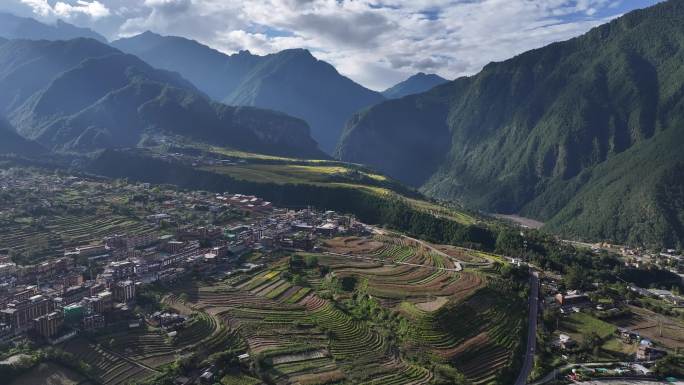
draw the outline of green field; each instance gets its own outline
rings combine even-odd
[[[579,341],[583,340],[583,336],[587,336],[595,333],[602,338],[606,338],[614,334],[617,328],[613,325],[598,319],[586,313],[580,313],[574,313],[563,319],[560,328],[572,337]]]
[[[464,211],[445,207],[421,198],[417,192],[408,189],[399,182],[359,165],[329,160],[306,160],[268,156],[212,147],[203,149],[217,155],[226,155],[239,162],[235,164],[199,167],[203,170],[229,176],[235,179],[258,183],[293,184],[301,184],[348,189],[354,189],[385,197],[399,197],[403,199],[413,208],[456,221],[462,224],[474,224],[481,220],[473,215]]]
[[[259,362],[259,375],[274,383],[325,384],[390,384],[429,383],[442,375],[434,371],[433,364],[452,365],[451,369],[463,375],[473,384],[487,384],[515,369],[526,318],[523,305],[509,283],[488,270],[455,271],[453,262],[412,240],[395,236],[377,236],[371,239],[379,248],[359,254],[371,260],[352,259],[331,254],[300,254],[308,267],[293,272],[288,257],[275,259],[263,270],[212,284],[187,283],[174,289],[171,298],[187,298],[190,305],[214,314],[226,324],[233,325],[248,352]],[[242,376],[228,376],[221,381],[227,384],[250,383]],[[346,288],[341,282],[349,277],[358,283]],[[318,267],[325,267],[331,274],[322,277]],[[345,239],[341,238],[331,244],[343,244]]]

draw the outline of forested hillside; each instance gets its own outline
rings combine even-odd
[[[303,157],[324,157],[309,133],[309,127],[303,121],[278,112],[248,107],[230,107],[213,101],[176,73],[155,69],[135,56],[124,54],[113,48],[88,38],[54,42],[44,41],[12,40],[0,45],[0,84],[4,91],[0,99],[0,111],[6,114],[18,133],[53,150],[88,151],[104,148],[133,147],[146,138],[170,135],[186,137],[232,148],[273,154]]]
[[[456,80],[426,93],[386,102],[360,113],[349,122],[337,153],[342,160],[367,163],[436,197],[461,200],[489,212],[519,213],[549,222],[547,228],[594,240],[607,239],[620,242],[677,245],[684,244],[682,225],[682,155],[678,148],[684,141],[684,20],[684,2],[668,1],[653,7],[629,13],[580,37],[528,52],[503,62],[489,64],[477,75]]]
[[[170,36],[162,36],[149,32],[132,37],[115,41],[113,45],[125,52],[136,55],[157,68],[178,72],[215,100],[231,105],[260,107],[283,112],[306,121],[311,127],[313,137],[326,152],[333,153],[345,122],[356,111],[384,100],[381,94],[367,89],[340,74],[333,66],[314,57],[308,50],[294,49],[263,56],[254,55],[247,51],[231,55],[226,55],[192,40]]]

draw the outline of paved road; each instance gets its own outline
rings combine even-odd
[[[526,385],[529,376],[534,364],[534,359],[536,348],[536,331],[537,325],[539,284],[538,273],[534,271],[530,276],[529,316],[528,321],[528,334],[526,352],[523,365],[516,381],[514,385]]]

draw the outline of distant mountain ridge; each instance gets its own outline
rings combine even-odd
[[[50,40],[68,40],[78,38],[89,38],[97,40],[101,42],[107,42],[106,38],[90,29],[78,27],[60,20],[53,25],[44,24],[34,19],[16,16],[8,13],[0,12],[0,37],[8,39]]]
[[[515,213],[546,221],[546,228],[569,236],[642,245],[684,246],[684,156],[681,147],[684,142],[684,38],[684,1],[670,0],[646,9],[629,13],[580,37],[524,53],[507,61],[488,64],[478,75],[458,79],[423,93],[381,103],[354,116],[348,123],[336,154],[343,161],[363,163],[422,189],[434,197],[459,200],[488,212]]]
[[[189,82],[176,73],[155,69],[138,58],[91,39],[77,39],[68,41],[40,41],[18,40],[8,41],[0,46],[0,84],[6,92],[0,98],[0,106],[22,136],[35,140],[52,150],[73,151],[87,151],[104,148],[130,147],[138,145],[143,139],[160,135],[176,135],[238,149],[281,155],[305,157],[320,157],[324,156],[310,136],[308,127],[304,121],[276,112],[254,108],[239,108],[226,106],[212,101]]]
[[[402,97],[427,91],[437,86],[448,82],[449,81],[435,74],[427,74],[420,72],[389,88],[382,92],[382,95],[388,99],[397,99]]]
[[[338,73],[330,64],[316,59],[306,50],[300,49],[288,50],[264,56],[258,56],[245,51],[232,55],[226,55],[192,40],[178,37],[162,36],[149,32],[140,35],[115,41],[112,45],[128,53],[134,54],[157,68],[178,72],[215,100],[232,105],[261,107],[281,111],[307,121],[311,127],[312,135],[324,150],[330,153],[334,150],[345,122],[355,112],[385,99],[380,93],[367,89]]]

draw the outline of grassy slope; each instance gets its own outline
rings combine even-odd
[[[414,191],[408,189],[399,182],[377,172],[355,164],[326,160],[310,160],[271,156],[232,150],[218,147],[212,147],[204,149],[217,155],[224,155],[241,162],[228,165],[204,166],[201,170],[232,177],[239,180],[267,184],[303,184],[344,189],[358,190],[367,193],[385,197],[400,197],[411,206],[421,211],[426,211],[462,224],[475,224],[480,220],[467,212],[444,207],[426,200]]]

